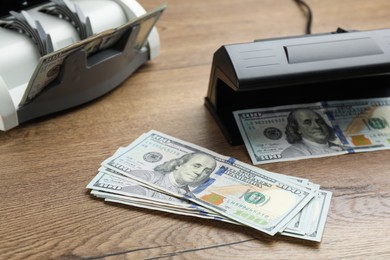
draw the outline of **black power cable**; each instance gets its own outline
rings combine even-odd
[[[303,11],[305,12],[307,17],[306,30],[306,34],[311,34],[311,29],[312,21],[313,17],[312,12],[308,4],[302,0],[292,0],[295,2],[302,8],[306,10]]]

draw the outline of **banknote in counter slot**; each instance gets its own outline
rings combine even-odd
[[[382,29],[362,31],[348,31],[340,29],[331,33],[316,34],[257,40],[253,42],[223,45],[214,53],[207,95],[205,99],[205,104],[217,122],[229,143],[233,145],[243,143],[241,136],[233,115],[233,111],[248,109],[262,108],[325,101],[358,99],[382,97],[390,97],[390,29]]]

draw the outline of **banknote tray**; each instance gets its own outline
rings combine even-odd
[[[59,111],[85,103],[105,94],[118,86],[137,69],[148,60],[148,51],[145,47],[139,51],[135,52],[132,46],[133,36],[138,29],[134,27],[132,32],[129,36],[123,50],[111,49],[102,51],[88,58],[84,50],[77,51],[66,58],[59,76],[56,80],[47,86],[45,90],[41,93],[32,101],[21,107],[17,110],[18,120],[21,123],[41,116]]]
[[[365,31],[351,31],[339,30],[333,33],[319,34],[262,40],[246,43],[223,45],[214,53],[207,95],[205,99],[205,104],[213,116],[229,143],[235,145],[244,143],[241,136],[233,115],[233,111],[246,109],[279,106],[331,100],[359,99],[377,97],[390,97],[390,29],[380,29]]]
[[[58,76],[48,84],[32,99],[23,103],[22,92],[26,92],[21,85],[28,85],[15,81],[7,80],[8,73],[0,73],[0,130],[6,131],[30,120],[78,106],[100,97],[119,86],[147,61],[159,55],[159,38],[154,23],[148,22],[153,19],[157,20],[165,6],[161,6],[152,12],[148,13],[135,1],[124,1],[114,0],[116,4],[120,2],[121,10],[125,12],[130,22],[145,17],[146,25],[142,28],[143,23],[133,23],[121,31],[114,44],[96,51],[83,48],[76,49],[66,56],[58,71]],[[0,30],[0,37],[16,34],[5,30]],[[85,1],[87,5],[94,5],[94,10],[99,7],[90,1]],[[140,44],[140,38],[144,39],[145,44]],[[91,38],[96,37],[100,33],[96,33]],[[21,65],[24,61],[18,61]],[[122,24],[117,27],[122,28]],[[45,3],[49,1],[40,1]],[[24,38],[18,35],[20,39]],[[145,30],[146,27],[151,29]]]

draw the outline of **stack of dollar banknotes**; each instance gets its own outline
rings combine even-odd
[[[153,130],[142,135],[126,147],[120,147],[113,155],[102,162],[97,174],[87,186],[91,190],[91,194],[106,201],[138,207],[232,223],[233,224],[247,226],[270,235],[279,234],[319,242],[322,236],[330,204],[332,193],[321,189],[319,185],[312,183],[306,179],[270,172],[209,150],[205,148],[178,139]]]

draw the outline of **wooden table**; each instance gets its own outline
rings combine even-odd
[[[154,129],[249,163],[249,157],[244,145],[230,146],[204,104],[213,54],[222,44],[254,41],[254,39],[305,34],[305,15],[292,0],[202,0],[190,1],[176,0],[160,1],[142,0],[141,4],[148,10],[168,2],[168,7],[157,25],[161,41],[161,55],[144,66],[115,90],[97,100],[68,111],[26,123],[6,132],[0,132],[0,162],[1,196],[0,227],[0,259],[242,259],[390,259],[390,151],[381,151],[325,158],[261,165],[266,170],[307,178],[334,193],[321,244],[279,236],[272,237],[251,229],[225,223],[106,203],[91,196],[85,187],[95,175],[100,163],[119,147],[127,145],[144,132]],[[314,17],[312,33],[333,32],[338,27],[361,30],[390,27],[390,1],[386,0],[307,0],[313,11]]]

